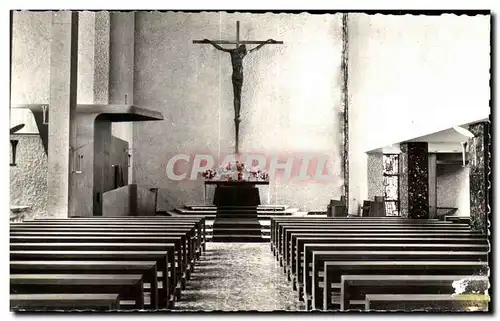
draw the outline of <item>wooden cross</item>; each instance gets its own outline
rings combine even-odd
[[[240,40],[240,35],[239,20],[236,23],[236,41],[224,40],[214,40],[214,41],[206,39],[202,40],[193,40],[193,44],[210,44],[219,50],[230,54],[233,69],[232,80],[234,92],[235,126],[235,153],[239,154],[239,125],[240,121],[241,97],[241,93],[243,82],[243,59],[247,54],[260,49],[263,46],[267,44],[283,44],[283,42],[270,39],[263,41],[250,41]],[[220,44],[233,44],[237,46],[233,49],[227,49],[220,46]],[[247,44],[254,44],[258,46],[248,50],[246,48]]]

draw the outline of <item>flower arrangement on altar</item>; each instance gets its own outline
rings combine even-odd
[[[202,173],[202,175],[206,180],[225,181],[269,181],[269,177],[268,173],[259,169],[255,167],[250,167],[252,168],[245,167],[245,164],[238,161],[234,163],[229,163],[225,165],[222,165],[217,168],[213,169],[209,169]]]

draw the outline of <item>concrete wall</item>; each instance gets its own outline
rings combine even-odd
[[[340,67],[341,55],[341,15],[318,15],[197,13],[193,14],[136,12],[135,72],[134,101],[137,105],[162,112],[166,121],[134,124],[134,183],[159,188],[159,209],[167,209],[184,204],[202,202],[203,182],[174,182],[166,179],[165,168],[169,158],[178,153],[190,154],[202,151],[217,156],[234,152],[233,94],[230,57],[209,45],[192,44],[193,39],[235,39],[236,20],[241,20],[241,38],[263,40],[271,38],[284,41],[284,45],[268,45],[246,57],[244,61],[245,81],[243,88],[240,133],[240,152],[263,152],[269,154],[280,154],[302,152],[314,152],[326,154],[330,159],[331,172],[339,176],[333,183],[294,183],[273,181],[270,187],[271,203],[288,204],[307,210],[324,210],[330,199],[339,199],[341,182],[340,154],[341,142],[339,119],[341,83]],[[261,198],[265,201],[267,190],[262,188]]]
[[[465,166],[465,168],[460,165],[438,165],[437,168],[436,184],[437,198],[437,207],[455,207],[459,210],[453,215],[460,216],[470,216],[469,168]]]
[[[450,127],[488,117],[489,111],[489,88],[490,20],[488,16],[443,15],[439,16],[383,15],[349,14],[349,89],[350,103],[349,107],[350,165],[350,208],[354,212],[368,193],[366,176],[367,158],[365,152],[416,137],[446,129]]]

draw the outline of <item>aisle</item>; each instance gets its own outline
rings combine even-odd
[[[291,285],[287,280],[271,252],[269,243],[207,243],[207,249],[196,266],[196,270],[183,293],[181,301],[176,303],[176,310],[205,311],[236,311],[240,310],[251,311],[274,311],[278,310],[295,311],[303,309],[303,304],[298,299],[297,292],[293,291]]]

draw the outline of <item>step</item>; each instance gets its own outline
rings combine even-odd
[[[258,222],[256,223],[247,223],[231,224],[215,222],[212,226],[213,229],[260,229],[263,227]]]
[[[220,209],[202,210],[204,211],[198,210],[192,210],[185,208],[177,208],[173,211],[182,214],[190,214],[201,215],[223,213],[235,213],[233,212],[242,213],[250,213],[270,215],[289,215],[297,212],[299,210],[295,208],[277,211],[272,211],[264,209],[238,209],[234,208],[230,209],[226,209],[218,208]]]
[[[214,228],[213,227],[212,234],[216,235],[217,234],[236,234],[240,233],[253,235],[256,234],[260,235],[262,232],[261,228]]]
[[[194,210],[215,210],[217,207],[214,205],[190,205],[186,204],[188,205],[184,205],[184,208]],[[260,205],[256,208],[260,209],[267,210],[284,210],[288,209],[289,205]],[[236,208],[252,208],[247,206],[246,206],[243,206],[239,207]],[[235,208],[233,207],[227,207],[230,208]],[[251,207],[254,208],[256,207]]]
[[[225,218],[223,219],[230,218],[234,218],[234,216],[226,215],[228,214],[222,214],[226,216],[224,217],[220,217],[219,215],[213,214],[201,214],[181,213],[173,211],[168,211],[169,214],[174,217],[189,217],[190,215],[195,216],[201,216],[212,220],[216,218]],[[281,215],[274,215],[260,214],[260,212],[257,216],[258,220],[263,220],[270,221],[271,216],[272,217],[281,217]],[[285,214],[290,216],[293,214]],[[254,215],[253,214],[252,218],[256,216]],[[240,217],[239,215],[238,218]]]
[[[237,235],[228,235],[220,236],[216,235],[212,236],[211,241],[214,242],[265,242],[269,242],[269,238],[266,239],[259,235],[253,235],[239,234]]]

